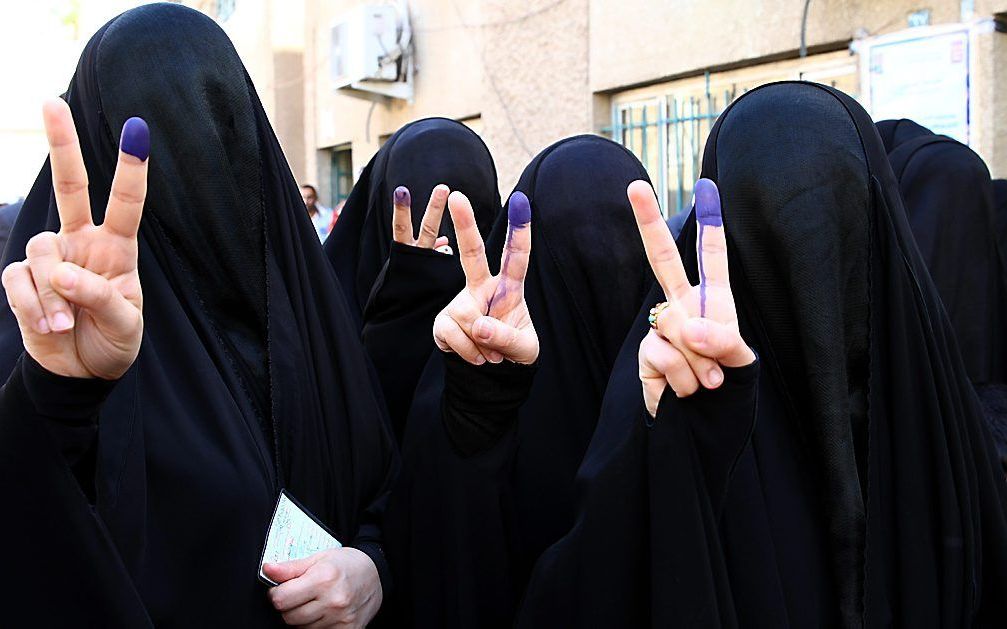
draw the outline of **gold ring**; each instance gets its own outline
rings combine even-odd
[[[656,330],[658,326],[657,325],[658,319],[661,314],[669,305],[668,301],[664,301],[657,304],[649,310],[648,321],[651,328]]]

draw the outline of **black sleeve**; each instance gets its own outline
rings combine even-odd
[[[516,423],[519,409],[528,397],[538,365],[521,365],[507,361],[497,364],[471,365],[455,354],[444,354],[445,382],[442,404],[442,417],[445,430],[452,444],[462,456],[469,456],[491,449]]]
[[[757,407],[759,364],[758,359],[746,367],[735,368],[723,368],[725,382],[715,390],[701,389],[691,396],[678,400],[676,405],[668,402],[676,397],[670,386],[665,392],[659,405],[655,422],[681,421],[692,440],[712,506],[719,515],[731,475],[754,430]]]
[[[465,285],[458,258],[428,249],[393,242],[388,259],[377,279],[364,309],[361,337],[366,350],[376,369],[397,438],[401,442],[405,422],[420,374],[435,349],[431,334],[434,318]]]
[[[97,420],[100,408],[115,385],[116,381],[62,377],[47,371],[25,352],[18,361],[0,395],[4,397],[5,407],[24,416],[35,418],[43,425],[57,449],[77,476],[85,493],[92,494],[94,464],[94,448],[97,436]]]

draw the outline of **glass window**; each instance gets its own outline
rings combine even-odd
[[[348,146],[331,149],[330,176],[330,207],[335,207],[347,198],[353,186],[352,151]]]

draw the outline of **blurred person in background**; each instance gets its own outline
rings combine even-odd
[[[302,198],[309,216],[320,240],[324,241],[330,232],[331,228],[335,221],[333,210],[319,203],[316,188],[308,183],[301,186],[301,192]]]

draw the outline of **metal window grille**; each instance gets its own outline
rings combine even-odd
[[[707,75],[705,93],[688,95],[671,93],[642,101],[616,104],[613,108],[612,126],[602,130],[637,155],[651,176],[665,215],[669,217],[679,212],[690,210],[694,183],[701,171],[702,152],[707,138],[717,117],[737,97],[737,89],[733,87],[717,94],[711,92]]]

